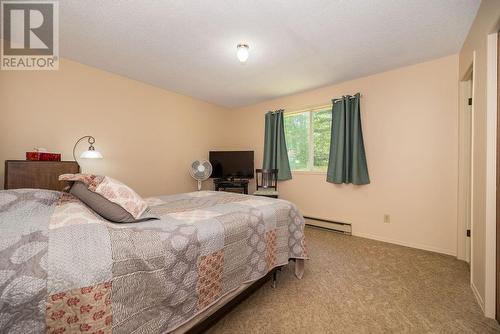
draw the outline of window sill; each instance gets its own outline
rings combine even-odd
[[[328,173],[325,171],[291,171],[292,174],[305,175],[325,175]]]

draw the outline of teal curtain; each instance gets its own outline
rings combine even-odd
[[[339,184],[344,183],[350,183],[358,185],[369,184],[370,180],[368,172],[362,130],[360,111],[360,93],[353,96],[344,96],[340,99],[333,99],[332,114],[331,141],[327,174],[327,181],[333,183]]]
[[[264,146],[263,169],[278,169],[278,180],[282,181],[292,179],[289,162],[285,138],[284,125],[283,110],[274,111],[266,113],[265,118],[265,131]]]

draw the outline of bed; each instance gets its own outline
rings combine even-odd
[[[51,333],[85,332],[94,333],[183,333],[189,331],[254,283],[276,268],[295,260],[295,276],[302,278],[307,253],[304,238],[304,220],[294,205],[288,201],[223,192],[204,191],[145,199],[148,205],[147,213],[152,219],[136,223],[116,224],[105,220],[71,194],[57,191],[29,189],[0,190],[0,332],[13,333],[44,332]]]

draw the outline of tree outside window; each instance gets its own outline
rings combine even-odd
[[[291,171],[326,171],[328,164],[331,130],[331,109],[319,109],[317,110],[312,110],[295,113],[285,114],[284,120],[285,134]]]

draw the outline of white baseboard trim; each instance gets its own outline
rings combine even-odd
[[[456,257],[456,251],[438,248],[431,246],[415,243],[410,243],[379,236],[365,233],[361,233],[353,231],[352,235],[365,238],[386,242],[403,246],[435,252],[443,254],[450,255]]]
[[[477,289],[474,283],[473,284],[472,280],[470,285],[476,299],[480,307],[484,314],[484,302]]]

